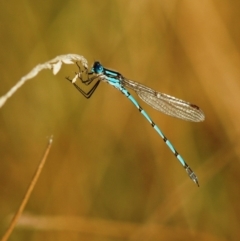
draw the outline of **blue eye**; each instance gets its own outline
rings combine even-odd
[[[103,73],[103,67],[100,62],[96,61],[95,61],[92,68],[92,72],[93,72],[97,74]]]

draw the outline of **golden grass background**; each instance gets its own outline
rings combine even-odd
[[[0,178],[0,230],[3,235],[9,221],[8,217],[15,212],[23,197],[50,135],[54,135],[53,146],[39,181],[27,206],[22,220],[9,240],[190,240],[239,240],[240,199],[239,182],[239,138],[240,58],[239,54],[240,26],[239,1],[194,0],[129,1],[104,1],[50,1],[46,3],[38,1],[5,1],[0,3],[0,33],[1,52],[0,71],[1,75],[0,95],[5,94],[18,80],[35,66],[61,54],[76,53],[87,58],[90,64],[95,60],[100,60],[104,66],[117,70],[127,77],[153,88],[199,105],[205,113],[207,119],[202,123],[189,123],[163,115],[140,101],[142,106],[159,126],[199,177],[200,189],[194,185],[165,144],[128,100],[120,93],[103,82],[89,101],[81,96],[64,77],[73,76],[77,68],[73,65],[64,67],[56,77],[49,71],[45,71],[24,85],[5,105],[0,111],[0,155],[1,159]]]

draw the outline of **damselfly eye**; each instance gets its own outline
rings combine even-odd
[[[103,72],[103,67],[100,62],[96,61],[95,61],[93,65],[92,70],[94,73],[99,74]]]

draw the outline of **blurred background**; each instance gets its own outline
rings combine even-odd
[[[194,1],[190,0],[128,1],[124,0],[86,1],[61,1],[51,0],[46,3],[39,1],[10,1],[0,2],[0,69],[1,75],[0,96],[4,95],[17,81],[39,63],[43,63],[61,54],[74,53],[85,56],[91,66],[94,60],[99,60],[104,66],[119,71],[126,77],[146,85],[154,89],[180,98],[200,106],[207,118],[203,123],[192,123],[172,118],[156,111],[139,100],[141,105],[170,140],[199,178],[200,189],[193,183],[172,153],[139,112],[122,94],[107,84],[102,82],[90,100],[85,99],[64,77],[73,75],[78,68],[74,65],[64,66],[56,77],[48,70],[43,71],[35,78],[24,85],[0,110],[0,231],[2,237],[9,223],[9,217],[17,210],[46,147],[49,136],[54,135],[54,142],[40,178],[27,205],[21,220],[9,240],[88,240],[191,240],[239,240],[240,198],[239,186],[240,182],[240,113],[238,104],[240,100],[240,22],[240,1],[212,0]]]

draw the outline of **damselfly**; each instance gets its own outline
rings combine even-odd
[[[134,90],[141,99],[149,105],[155,109],[173,117],[176,117],[188,121],[199,122],[203,121],[205,117],[203,111],[197,106],[188,102],[182,100],[163,93],[158,92],[152,89],[141,84],[123,77],[120,73],[103,67],[99,61],[95,61],[92,68],[89,73],[87,69],[81,70],[81,67],[77,64],[79,71],[73,79],[67,78],[77,89],[85,98],[90,98],[98,86],[101,81],[106,82],[114,87],[123,93],[135,106],[139,111],[148,121],[155,130],[160,136],[182,165],[191,179],[199,186],[198,179],[195,174],[189,166],[184,160],[171,143],[166,137],[160,129],[152,120],[146,112],[138,103],[134,98],[127,90],[127,88]],[[97,81],[87,93],[76,84],[77,79],[80,79],[83,84],[87,85],[91,84],[95,80]],[[83,80],[83,74],[87,74],[87,79]]]

